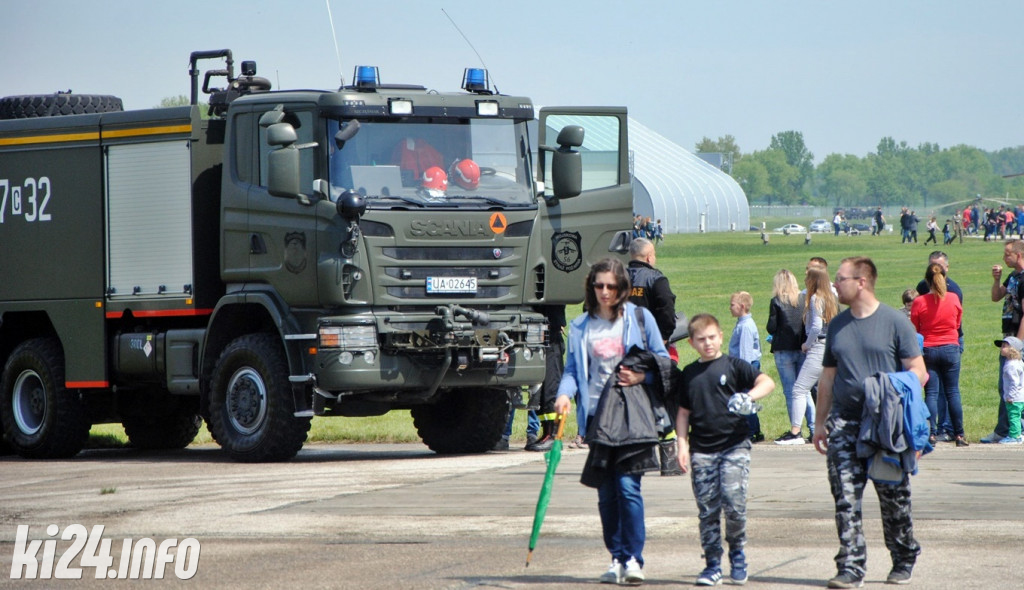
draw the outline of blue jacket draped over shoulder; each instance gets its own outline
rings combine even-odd
[[[868,475],[874,480],[883,483],[899,483],[905,473],[917,474],[917,452],[927,453],[932,450],[929,440],[928,410],[921,394],[921,382],[912,371],[890,373],[878,373],[864,380],[865,398],[857,446],[857,455],[869,461]]]

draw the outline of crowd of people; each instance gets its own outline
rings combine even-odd
[[[891,231],[898,226],[902,243],[918,243],[918,229],[923,220],[928,235],[923,244],[937,244],[941,233],[942,245],[963,242],[964,236],[980,236],[984,241],[1006,240],[1016,235],[1019,239],[1024,239],[1024,205],[1002,205],[985,207],[978,201],[955,211],[941,222],[937,216],[931,215],[926,218],[919,217],[915,211],[908,207],[902,207],[897,221],[889,227]],[[880,206],[869,216],[871,235],[881,235],[887,226],[887,221]],[[832,222],[836,237],[842,232],[849,232],[849,225],[842,210],[836,210]]]
[[[633,239],[628,266],[611,257],[593,265],[586,279],[585,312],[569,323],[565,366],[545,408],[546,416],[568,415],[574,403],[579,435],[574,445],[589,451],[580,482],[597,489],[599,516],[611,564],[598,581],[632,586],[643,583],[645,528],[641,476],[658,470],[664,475],[689,474],[698,513],[701,549],[706,568],[695,579],[698,586],[747,582],[749,565],[746,554],[746,494],[753,444],[765,440],[757,414],[776,382],[761,370],[760,336],[751,312],[755,302],[747,291],[732,293],[728,310],[736,321],[726,351],[722,325],[714,315],[700,312],[685,323],[685,338],[700,358],[680,368],[673,342],[680,330],[675,298],[667,278],[656,267],[655,242],[643,236]],[[812,257],[805,267],[802,290],[795,274],[784,268],[775,273],[766,331],[786,402],[790,428],[773,440],[778,445],[811,445],[826,458],[839,542],[835,576],[827,581],[827,588],[860,588],[866,573],[866,550],[860,502],[869,479],[878,494],[885,541],[892,563],[887,583],[908,584],[921,548],[914,538],[909,477],[917,472],[917,459],[942,441],[967,447],[958,379],[963,342],[963,292],[949,274],[949,255],[932,251],[919,285],[905,293],[901,310],[879,301],[874,292],[878,271],[871,258],[846,257],[832,276],[825,258]],[[993,265],[992,301],[1003,302],[1002,338],[994,341],[1000,352],[1000,402],[995,429],[981,443],[1022,444],[1021,414],[1024,409],[1024,305],[1024,240],[1007,242],[1002,262],[1011,270],[1004,278],[1003,265]]]
[[[964,236],[981,236],[984,241],[1004,240],[1016,236],[1020,239],[1024,239],[1024,206],[1018,204],[1013,206],[1001,205],[984,208],[978,201],[954,212],[944,220],[940,229],[938,218],[933,215],[926,220],[926,229],[929,235],[924,242],[938,244],[938,234],[941,230],[943,245],[962,243]],[[903,207],[898,221],[902,243],[918,243],[917,229],[921,220],[914,211],[907,207]],[[880,207],[872,221],[872,234],[880,233],[885,226]]]
[[[655,221],[649,216],[635,215],[633,222],[632,238],[644,238],[657,244],[663,241],[664,237],[664,229],[660,218]]]

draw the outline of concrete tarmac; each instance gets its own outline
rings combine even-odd
[[[68,461],[26,461],[16,457],[0,457],[0,587],[103,588],[133,585],[215,588],[379,588],[383,589],[514,588],[593,588],[610,561],[601,539],[595,491],[578,483],[586,451],[566,449],[558,469],[550,507],[530,567],[524,567],[533,513],[544,472],[543,454],[521,451],[456,457],[435,455],[421,445],[311,445],[288,463],[251,465],[233,463],[215,447],[195,447],[164,454],[122,450],[92,450]],[[1024,503],[1024,447],[973,444],[966,449],[943,443],[922,461],[920,473],[912,479],[915,534],[923,549],[911,585],[931,589],[983,588],[996,590],[1024,588],[1020,565],[1024,544],[1019,533]],[[748,504],[750,588],[779,589],[822,588],[835,571],[833,558],[838,547],[823,457],[808,445],[784,447],[763,443],[754,446]],[[47,540],[46,525],[103,525],[117,567],[123,538],[196,539],[202,543],[197,572],[190,580],[178,580],[169,564],[163,580],[101,580],[59,540],[55,558],[68,557],[84,570],[82,580],[12,580],[15,529],[30,524],[29,539]],[[695,505],[688,477],[661,477],[655,474],[643,478],[647,528],[645,587],[690,587],[702,568]],[[867,588],[882,586],[891,564],[883,542],[877,500],[869,484],[863,505],[868,546]]]

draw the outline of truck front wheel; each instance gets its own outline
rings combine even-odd
[[[500,438],[509,415],[510,403],[508,392],[504,389],[491,388],[483,390],[455,389],[447,392],[437,404],[416,406],[411,411],[415,426],[423,442],[433,451],[440,454],[479,453],[491,450]]]
[[[0,400],[3,410],[0,415],[7,440],[15,452],[24,457],[44,459],[73,457],[85,446],[91,425],[78,393],[65,388],[64,356],[59,342],[54,338],[36,338],[24,342],[15,349],[5,366],[0,384]]]
[[[250,334],[236,339],[227,346],[218,360],[212,376],[209,395],[211,424],[214,438],[229,452],[233,459],[243,462],[262,462],[288,460],[301,449],[307,435],[311,419],[295,417],[287,362],[279,342],[270,334]]]

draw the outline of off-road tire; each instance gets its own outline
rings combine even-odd
[[[503,389],[491,388],[487,389],[454,389],[447,392],[437,404],[414,406],[411,411],[415,426],[423,442],[433,451],[439,454],[457,454],[480,453],[491,450],[501,437],[509,415],[510,401],[507,391]]]
[[[31,95],[11,96],[0,98],[0,119],[15,119],[113,112],[123,111],[123,104],[120,98],[108,95],[64,94],[59,94],[47,95]]]
[[[0,380],[0,417],[8,444],[18,454],[26,458],[41,459],[67,458],[76,455],[86,445],[91,425],[79,393],[65,389],[65,371],[63,351],[57,338],[33,338],[20,344],[9,357]]]
[[[203,420],[196,414],[190,412],[184,408],[179,408],[165,415],[129,416],[122,416],[122,424],[132,447],[147,450],[172,450],[185,448],[194,440],[199,431]]]
[[[210,425],[216,441],[236,460],[242,462],[266,462],[289,460],[300,450],[306,439],[311,421],[310,417],[300,418],[294,416],[295,407],[288,378],[288,365],[279,341],[271,334],[251,334],[237,338],[228,345],[218,359],[212,376],[209,396],[210,412]]]

